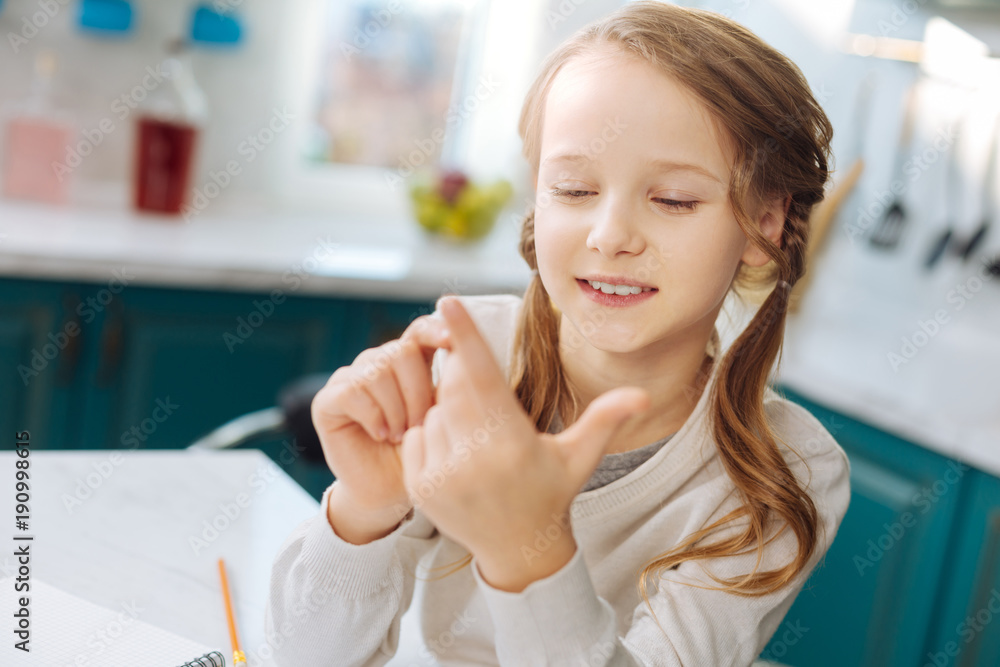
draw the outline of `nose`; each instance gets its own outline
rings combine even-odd
[[[634,254],[640,253],[645,246],[645,242],[635,222],[638,213],[631,210],[627,202],[612,196],[605,196],[603,203],[592,212],[594,216],[587,239],[587,249],[597,250],[607,258],[613,258],[623,252]]]

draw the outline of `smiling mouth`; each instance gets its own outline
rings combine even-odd
[[[626,296],[632,294],[639,294],[645,292],[657,291],[657,288],[649,287],[643,287],[635,285],[607,283],[595,280],[577,279],[578,282],[584,285],[588,285],[593,291],[611,295]]]

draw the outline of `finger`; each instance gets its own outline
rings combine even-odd
[[[437,348],[450,346],[450,339],[446,324],[442,318],[430,315],[424,315],[414,319],[400,337],[400,342],[413,341],[419,346],[426,363],[430,364]]]
[[[405,428],[405,407],[394,376],[391,370],[391,362],[394,354],[398,354],[399,341],[392,341],[384,345],[364,350],[356,359],[352,366],[351,380],[352,385],[364,391],[371,397],[382,413],[382,424],[378,427],[379,432],[384,425],[388,437],[379,437],[378,440],[391,439],[394,434],[401,435]]]
[[[429,472],[441,469],[444,464],[450,457],[451,451],[449,431],[446,426],[445,411],[441,406],[434,406],[427,412],[423,429],[424,445],[424,467]]]
[[[404,486],[414,504],[419,497],[418,489],[423,478],[424,454],[424,438],[423,427],[418,426],[407,430],[399,447],[400,460],[402,465]]]
[[[383,440],[379,433],[385,423],[381,409],[370,395],[359,386],[341,386],[329,385],[330,389],[325,388],[316,394],[311,404],[311,416],[318,431],[322,432],[331,419],[339,424],[345,417],[361,426],[371,439],[375,441]]]
[[[628,419],[649,409],[651,402],[647,391],[636,387],[620,387],[604,393],[592,401],[579,419],[567,429],[552,437],[565,456],[570,479],[582,486],[593,472],[616,434]]]
[[[474,390],[485,398],[502,389],[507,389],[505,379],[491,349],[479,331],[471,317],[456,297],[444,297],[439,302],[439,309],[445,318],[451,341],[450,357],[453,353],[458,355]]]
[[[374,380],[361,382],[361,388],[371,395],[381,409],[388,435],[388,440],[399,441],[406,429],[406,410],[403,399],[394,374],[390,367],[378,373]]]
[[[405,406],[407,428],[422,424],[425,414],[432,404],[433,387],[430,366],[425,361],[416,342],[412,341],[402,342],[401,354],[393,360],[392,371],[397,380]]]
[[[449,432],[455,434],[465,434],[475,429],[483,419],[484,411],[494,407],[507,405],[488,394],[484,397],[473,381],[459,356],[453,353],[447,353],[442,362],[436,390],[435,403],[443,411],[442,420]],[[512,390],[506,389],[513,397]]]

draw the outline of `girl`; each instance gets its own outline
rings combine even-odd
[[[748,665],[759,655],[835,535],[849,503],[849,465],[842,449],[808,412],[771,391],[767,381],[781,346],[788,292],[803,273],[809,211],[823,198],[832,127],[796,66],[743,27],[717,14],[658,2],[633,2],[570,38],[547,58],[524,103],[519,130],[536,185],[535,207],[523,223],[520,252],[535,274],[524,296],[442,297],[434,314],[416,319],[399,340],[362,352],[351,366],[338,369],[314,400],[311,412],[335,481],[323,496],[321,514],[297,527],[274,561],[266,626],[279,664],[301,667],[364,665]],[[727,294],[756,284],[771,291],[747,327],[723,355],[715,322]],[[415,628],[400,622],[413,603]]]

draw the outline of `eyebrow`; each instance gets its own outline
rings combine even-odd
[[[707,177],[725,186],[725,183],[714,174],[705,168],[699,165],[691,163],[685,163],[662,159],[656,159],[647,162],[646,166],[653,167],[659,171],[690,171]],[[583,154],[573,153],[564,153],[551,156],[542,161],[542,165],[559,162],[565,162],[582,163],[590,161],[591,157]]]

